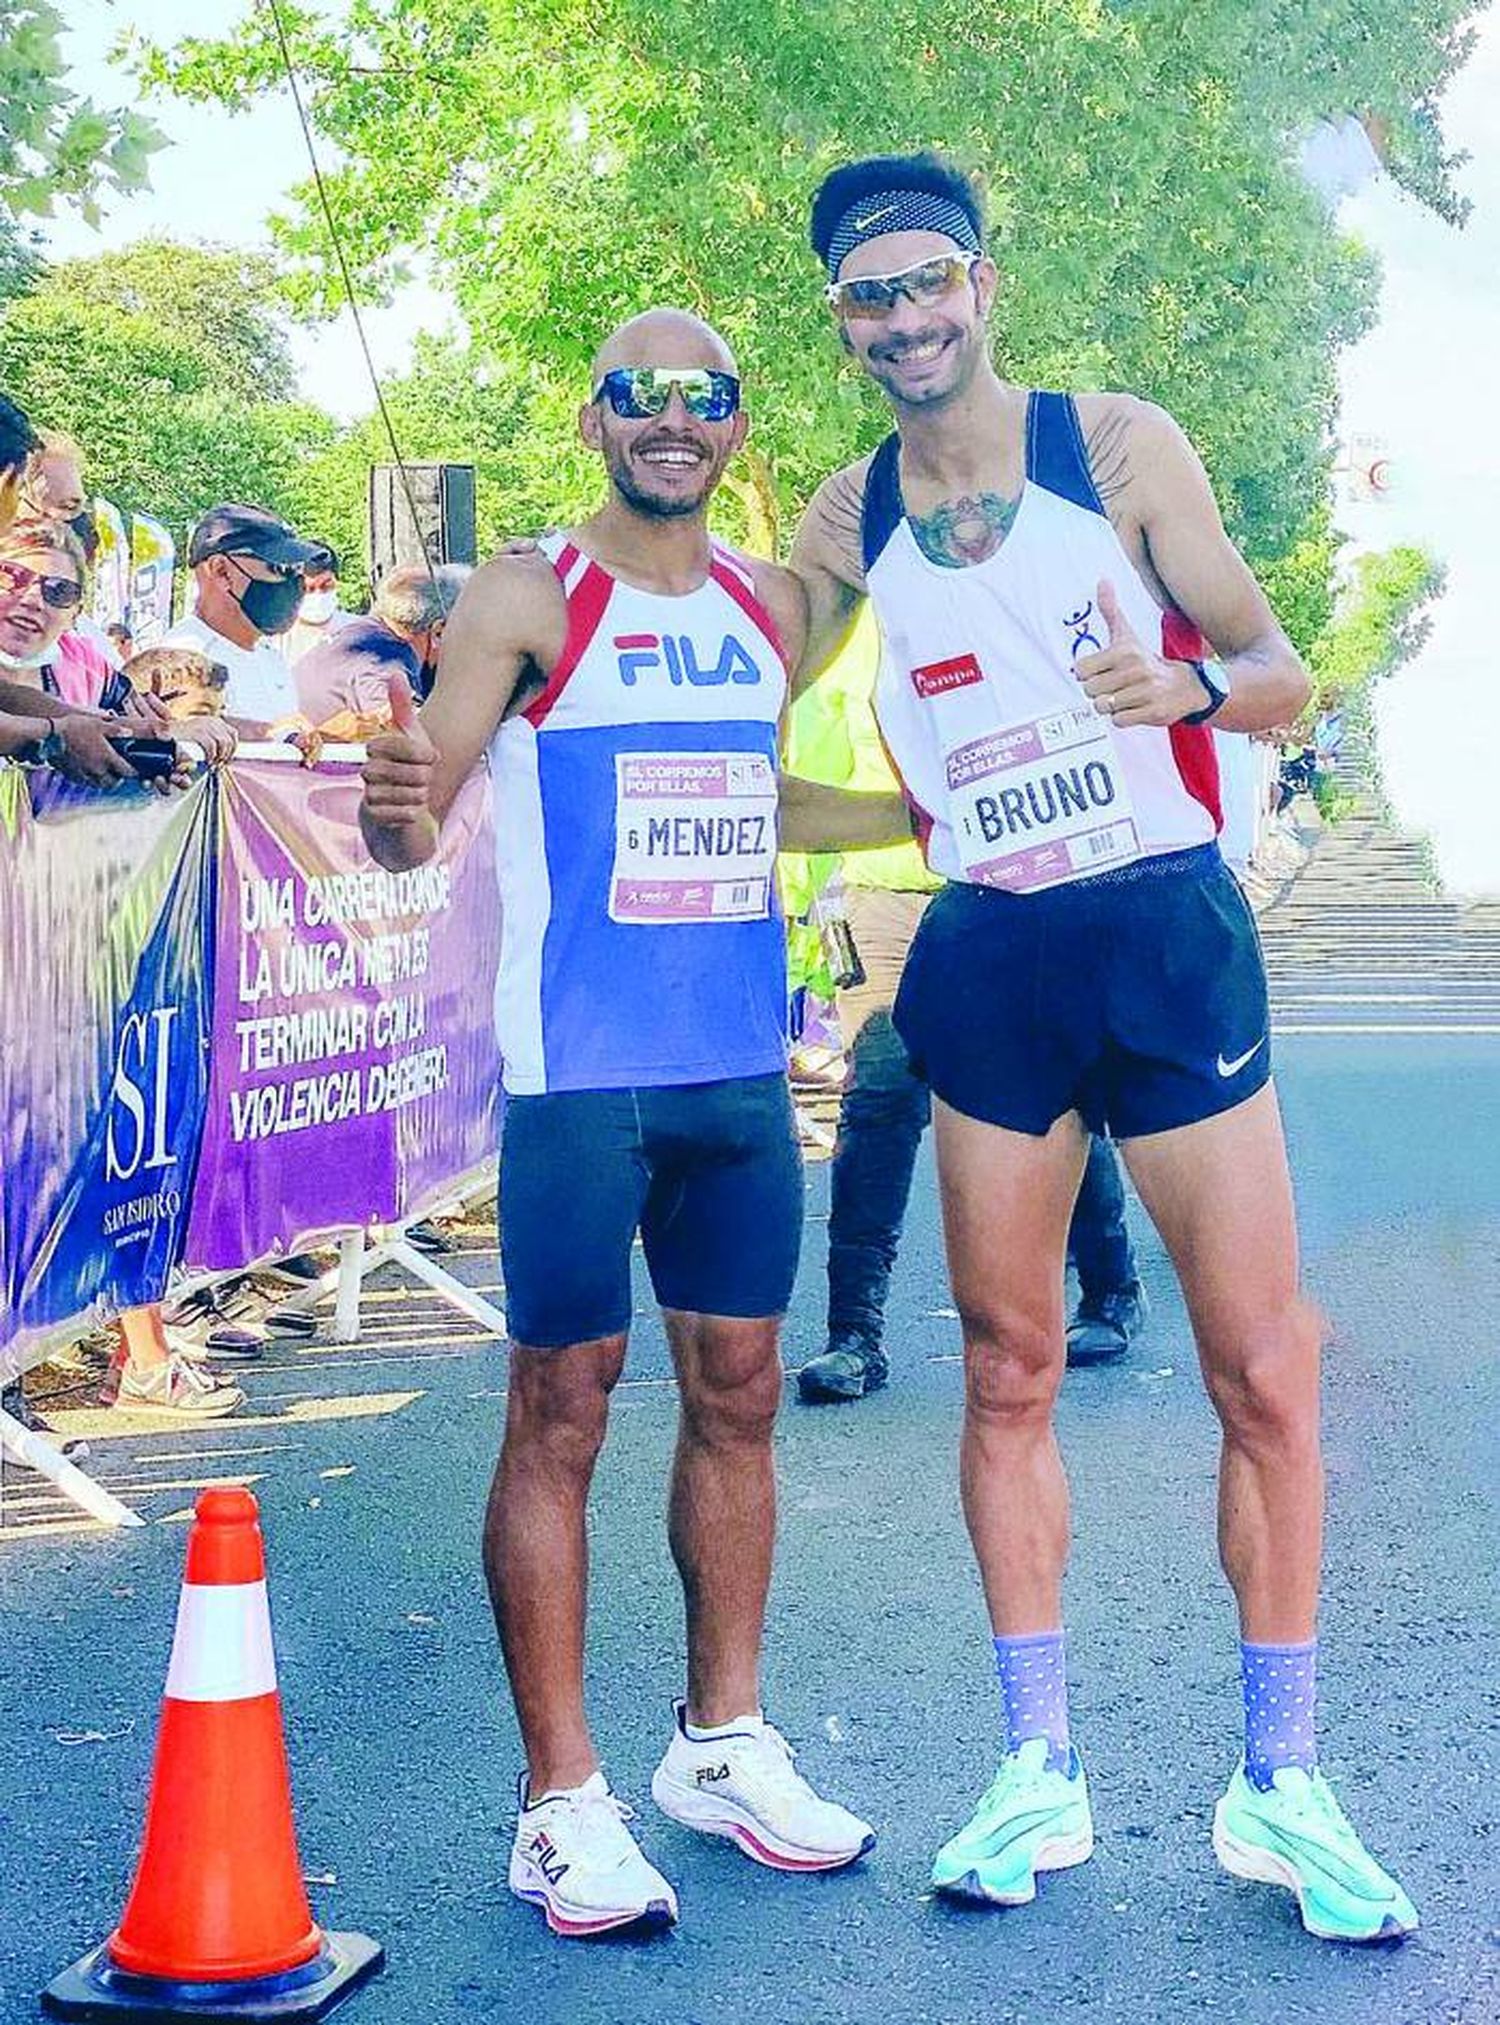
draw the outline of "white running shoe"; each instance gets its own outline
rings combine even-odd
[[[678,1903],[674,1890],[646,1859],[626,1825],[634,1812],[612,1793],[602,1772],[597,1772],[580,1787],[549,1793],[528,1805],[525,1774],[519,1784],[520,1809],[508,1873],[509,1888],[519,1897],[543,1909],[552,1932],[565,1937],[585,1937],[636,1924],[670,1926],[678,1920]]]
[[[676,1702],[673,1738],[652,1779],[652,1796],[664,1813],[684,1826],[732,1840],[751,1859],[774,1869],[797,1872],[833,1870],[851,1864],[874,1847],[876,1836],[870,1826],[843,1807],[820,1798],[795,1768],[793,1751],[781,1734],[758,1714],[742,1718],[701,1741],[686,1736],[684,1703]]]
[[[171,1413],[187,1418],[219,1418],[233,1413],[246,1402],[243,1390],[174,1352],[162,1364],[141,1375],[128,1364],[121,1374],[113,1411],[124,1413]]]

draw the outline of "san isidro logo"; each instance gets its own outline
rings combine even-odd
[[[143,1235],[160,1218],[177,1218],[183,1205],[179,1189],[161,1177],[180,1162],[171,1119],[173,1031],[182,1009],[172,1006],[129,1012],[121,1024],[114,1073],[106,1119],[104,1181],[118,1196],[103,1208],[100,1225],[105,1237],[128,1241]]]
[[[664,675],[672,686],[716,687],[731,684],[750,686],[761,683],[761,669],[744,645],[732,634],[726,634],[712,662],[700,658],[698,646],[690,635],[640,633],[614,637],[619,677],[624,686],[633,688],[641,681]]]

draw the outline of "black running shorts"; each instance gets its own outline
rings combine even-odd
[[[742,1319],[778,1316],[786,1310],[797,1266],[803,1211],[802,1165],[786,1076],[766,1075],[698,1085],[509,1096],[506,1100],[500,1168],[500,1239],[511,1340],[532,1348],[554,1348],[623,1332],[631,1317],[631,1249],[638,1230],[656,1298],[666,1308]]]
[[[908,958],[893,1017],[915,1068],[941,1100],[966,1116],[1040,1137],[1067,1111],[1077,1109],[1089,1129],[1125,1139],[1185,1126],[1240,1104],[1262,1087],[1270,1073],[1269,1007],[1258,936],[1248,903],[1214,845],[1143,859],[1110,873],[1025,895],[968,883],[951,883],[929,905]]]

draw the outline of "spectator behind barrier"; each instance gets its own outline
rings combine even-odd
[[[40,440],[26,415],[7,397],[0,393],[0,534],[7,530],[15,518],[22,502],[22,491],[32,453],[39,447]]]
[[[302,596],[302,570],[320,552],[317,545],[300,539],[288,524],[264,509],[227,503],[204,515],[192,532],[187,553],[196,589],[196,610],[170,630],[162,644],[199,650],[229,669],[226,713],[246,730],[276,736],[284,727],[306,728],[297,715],[296,689],[289,667],[272,641],[292,627]]]
[[[103,628],[113,646],[122,666],[129,661],[134,653],[134,639],[129,627],[117,620]]]
[[[303,572],[304,592],[297,618],[279,644],[289,665],[294,667],[309,653],[330,639],[342,628],[355,621],[357,615],[341,607],[338,601],[339,558],[328,544],[320,544]]]
[[[44,430],[30,460],[23,489],[31,513],[38,518],[71,521],[84,510],[86,502],[83,479],[83,454],[79,444],[62,432]]]
[[[431,686],[443,627],[471,571],[467,565],[446,564],[432,571],[420,566],[399,567],[382,579],[370,617],[353,620],[299,663],[295,674],[303,714],[332,737],[359,739],[389,723],[388,680],[393,670],[403,671],[418,698],[425,698]]]
[[[75,778],[100,787],[136,777],[108,742],[107,734],[162,735],[167,714],[150,698],[138,698],[124,675],[107,670],[97,693],[81,704],[60,695],[55,675],[60,640],[83,600],[86,578],[83,550],[76,534],[65,523],[28,519],[15,522],[0,538],[0,709],[47,722],[28,743],[39,750],[9,748],[13,756],[39,758]],[[194,742],[214,761],[227,757],[234,740],[227,727],[211,723],[195,727]],[[185,756],[165,786],[187,784],[188,762]]]
[[[53,672],[56,692],[72,703],[97,706],[122,662],[105,630],[100,628],[81,604],[59,641]],[[99,548],[99,533],[93,515],[85,509],[66,523],[81,544],[86,569],[92,571]]]
[[[135,692],[155,698],[174,720],[220,715],[228,680],[228,668],[194,649],[159,646],[144,650],[127,661],[124,672]]]

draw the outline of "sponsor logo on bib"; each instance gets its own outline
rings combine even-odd
[[[917,695],[925,699],[936,697],[981,682],[983,677],[977,658],[971,653],[912,668],[912,679]]]
[[[642,633],[614,637],[619,676],[624,686],[633,687],[644,678],[664,672],[672,686],[716,687],[727,684],[758,685],[763,678],[759,665],[737,637],[726,633],[713,661],[700,660],[698,647],[690,635],[662,635]]]

